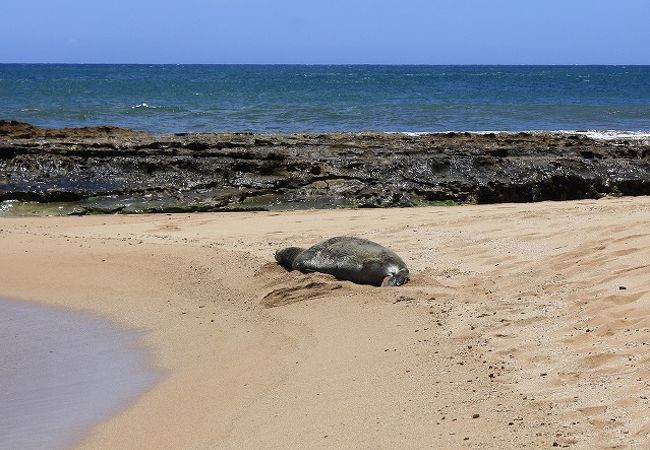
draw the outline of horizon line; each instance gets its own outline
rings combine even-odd
[[[156,66],[177,66],[192,65],[215,66],[433,66],[531,66],[558,66],[563,67],[586,66],[634,66],[643,67],[650,66],[650,63],[645,64],[637,63],[536,63],[532,64],[524,63],[226,63],[162,63],[158,62],[154,63],[112,62],[0,62],[0,65],[123,65]]]

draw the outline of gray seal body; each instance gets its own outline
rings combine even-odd
[[[306,249],[295,247],[289,247],[277,251],[275,255],[276,261],[288,271],[298,270],[304,273],[319,272],[334,275],[337,279],[347,280],[361,284],[368,284],[376,286],[399,286],[406,283],[409,279],[409,272],[403,260],[394,252],[374,242],[364,239],[353,237],[334,237],[318,243]]]

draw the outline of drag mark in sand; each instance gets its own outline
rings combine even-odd
[[[26,302],[0,299],[0,449],[56,449],[69,447],[79,441],[91,426],[116,413],[128,403],[153,385],[161,375],[159,370],[152,368],[148,351],[136,344],[141,332],[119,328],[103,319],[88,314],[48,307]]]

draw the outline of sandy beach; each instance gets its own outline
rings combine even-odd
[[[624,197],[566,202],[379,209],[18,218],[0,218],[0,296],[95,313],[144,332],[141,343],[153,350],[157,367],[168,372],[162,380],[121,413],[89,430],[79,449],[422,448],[646,448],[650,443],[650,365],[650,276],[650,197]],[[307,246],[334,235],[355,235],[384,244],[402,256],[411,270],[411,283],[399,288],[375,288],[336,280],[330,276],[288,273],[274,263],[274,250],[287,246]]]

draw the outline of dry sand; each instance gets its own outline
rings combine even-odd
[[[80,447],[89,449],[368,448],[544,448],[569,445],[573,448],[647,448],[650,444],[650,229],[650,197],[574,202],[400,209],[50,218],[7,218],[0,221],[0,295],[99,313],[147,332],[143,341],[153,349],[159,366],[169,369],[167,377],[123,412],[92,429]],[[411,283],[399,288],[375,288],[338,281],[328,276],[287,273],[273,263],[273,251],[287,245],[310,245],[319,239],[340,234],[356,235],[388,245],[404,258],[412,271]]]

